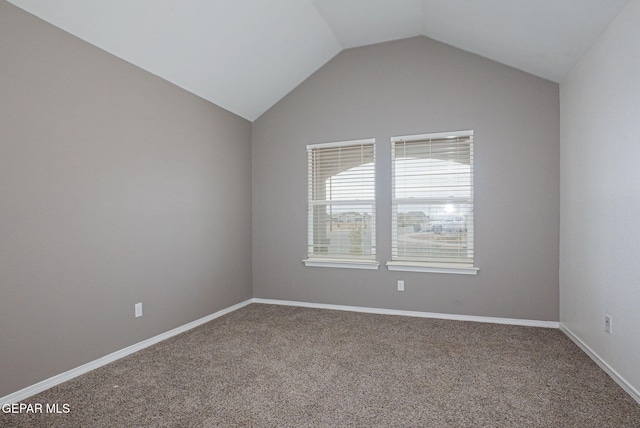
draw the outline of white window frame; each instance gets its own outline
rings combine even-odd
[[[470,146],[471,154],[471,205],[474,206],[473,183],[473,130],[459,131],[401,136],[391,138],[392,158],[392,171],[391,175],[392,183],[392,260],[386,263],[388,270],[393,271],[399,271],[422,272],[456,274],[475,275],[479,269],[474,265],[475,261],[475,253],[473,255],[470,263],[459,265],[434,261],[430,261],[404,260],[397,255],[397,222],[398,218],[397,205],[404,203],[414,203],[396,199],[395,190],[396,192],[395,181],[396,177],[395,170],[395,144],[399,142],[415,142],[439,139],[470,137],[472,142]],[[468,233],[468,239],[471,243],[471,248],[474,248],[474,227],[472,218],[471,229]]]
[[[307,259],[303,260],[305,266],[312,267],[325,267],[342,268],[365,269],[378,269],[379,263],[376,259],[376,224],[375,220],[376,200],[377,198],[375,186],[376,166],[376,146],[374,137],[368,139],[364,139],[307,145],[308,177],[308,224],[307,247],[308,255]],[[373,199],[354,200],[353,204],[360,204],[364,203],[371,204],[372,208],[371,231],[371,257],[363,258],[350,257],[346,255],[343,257],[323,257],[314,252],[314,247],[318,245],[314,240],[314,212],[313,208],[315,204],[326,202],[328,200],[316,201],[313,200],[314,173],[313,170],[312,153],[314,149],[324,149],[344,147],[356,147],[363,145],[371,145],[373,149],[373,178],[374,192]],[[347,202],[341,200],[338,204],[346,204]]]

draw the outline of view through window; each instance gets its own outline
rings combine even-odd
[[[397,137],[392,138],[392,260],[436,267],[472,267],[474,262],[473,181],[473,131],[456,132]]]
[[[308,259],[363,260],[375,260],[375,160],[374,139],[320,144],[307,146],[309,175],[308,220]]]

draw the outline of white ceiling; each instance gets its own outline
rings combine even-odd
[[[7,0],[12,3],[76,36],[247,119],[253,121],[304,80],[343,49],[420,35],[424,35],[553,81],[559,82],[586,51],[629,0],[49,0]]]

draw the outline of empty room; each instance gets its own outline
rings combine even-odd
[[[216,0],[210,1],[0,0],[0,427],[233,426],[640,427],[640,140],[640,0]]]

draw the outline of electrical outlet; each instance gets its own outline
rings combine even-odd
[[[135,306],[135,317],[141,317],[142,315],[142,303],[136,303]]]
[[[605,332],[609,334],[612,334],[612,319],[610,315],[606,315],[605,318]]]
[[[400,291],[404,291],[404,280],[398,280],[397,283],[397,290]]]

